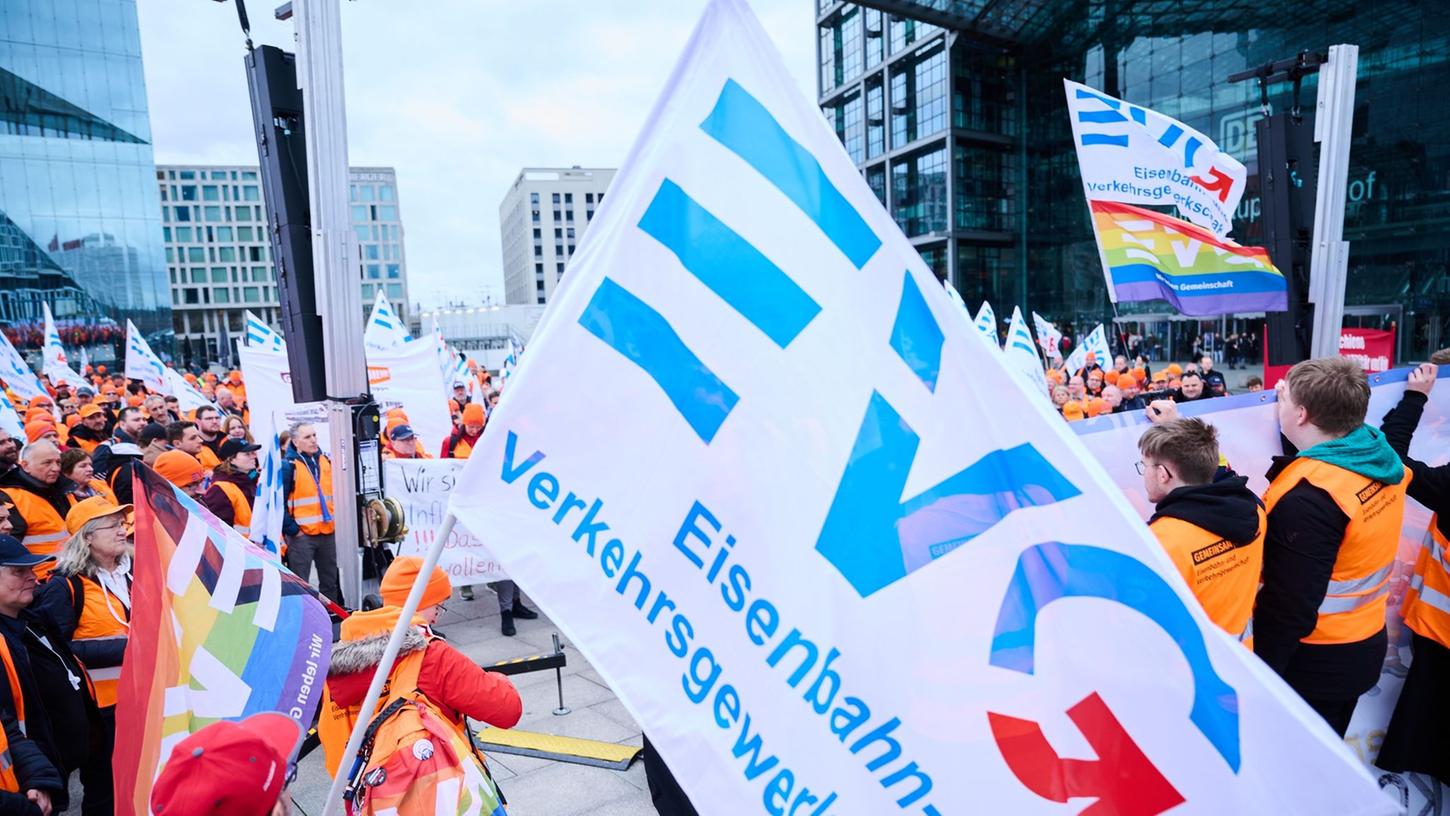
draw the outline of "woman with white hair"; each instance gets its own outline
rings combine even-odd
[[[61,635],[70,639],[71,652],[82,662],[91,681],[100,715],[100,723],[92,728],[93,743],[87,763],[80,768],[85,792],[82,814],[108,813],[111,806],[111,758],[114,742],[117,687],[129,633],[132,579],[132,546],[126,515],[133,505],[117,505],[102,497],[91,497],[76,504],[66,516],[66,529],[72,534],[60,550],[55,570],[36,592],[34,609],[53,623]]]

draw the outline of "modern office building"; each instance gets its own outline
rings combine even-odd
[[[615,173],[614,169],[574,168],[524,168],[508,191],[499,208],[503,270],[505,282],[505,300],[507,304],[545,304],[551,295]]]
[[[165,257],[170,283],[170,297],[178,354],[185,363],[230,362],[229,339],[242,335],[244,310],[250,310],[274,326],[280,326],[278,298],[270,238],[267,233],[261,185],[257,166],[165,166],[156,168],[164,225]],[[370,312],[377,292],[383,291],[399,315],[409,314],[405,255],[395,172],[392,168],[351,168],[350,193],[352,220],[357,237],[359,274],[364,313]]]
[[[486,306],[471,307],[453,306],[420,312],[421,332],[431,332],[435,320],[445,341],[491,371],[499,371],[509,351],[509,340],[523,346],[528,343],[544,311],[544,306],[539,304]]]
[[[1261,241],[1255,123],[1262,115],[1256,83],[1228,83],[1235,72],[1342,42],[1361,46],[1345,232],[1351,244],[1346,301],[1346,323],[1398,328],[1399,360],[1421,359],[1450,340],[1450,110],[1441,97],[1450,80],[1450,4],[1394,0],[1304,2],[1224,0],[1172,4],[1126,0],[1105,5],[1064,0],[872,0],[856,3],[816,0],[820,105],[875,192],[939,277],[951,279],[973,307],[988,298],[1002,315],[1014,303],[1081,328],[1112,317],[1086,211],[1064,100],[1064,77],[1174,117],[1203,132],[1247,165],[1251,178],[1232,235],[1243,245]],[[1176,319],[1166,303],[1120,304],[1119,311],[1174,342],[1208,327]],[[1270,96],[1275,111],[1291,107],[1290,85],[1277,85]],[[1312,118],[1317,84],[1312,77],[1302,87],[1302,109]],[[1213,327],[1254,329],[1252,322],[1224,320]]]
[[[124,342],[124,321],[133,320],[160,354],[170,353],[172,324],[166,290],[162,234],[135,0],[94,0],[84,3],[58,3],[51,0],[6,0],[0,4],[0,212],[0,326],[23,350],[40,348],[41,303],[49,303],[71,352],[83,348],[93,362],[111,362]]]

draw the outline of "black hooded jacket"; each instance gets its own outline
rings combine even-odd
[[[1260,533],[1258,509],[1262,504],[1259,499],[1247,486],[1247,478],[1221,470],[1219,477],[1209,484],[1183,486],[1174,490],[1158,503],[1154,514],[1149,523],[1160,518],[1176,518],[1194,525],[1239,545],[1251,543]]]

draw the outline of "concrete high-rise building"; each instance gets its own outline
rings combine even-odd
[[[506,303],[512,305],[547,303],[616,172],[612,169],[575,168],[523,168],[500,205],[499,212]]]
[[[973,308],[987,298],[1003,316],[1016,304],[1083,331],[1113,318],[1084,199],[1061,80],[1067,78],[1180,120],[1210,137],[1249,168],[1248,183],[1231,235],[1243,245],[1263,245],[1256,124],[1263,115],[1256,82],[1228,83],[1230,74],[1339,43],[1360,44],[1344,231],[1350,250],[1345,298],[1347,325],[1398,329],[1399,360],[1421,359],[1450,342],[1450,237],[1440,217],[1450,199],[1450,111],[1433,91],[1450,81],[1450,4],[1384,0],[1307,5],[1291,0],[1218,0],[1173,4],[1134,0],[1102,4],[1055,0],[1024,2],[909,0],[815,0],[820,107],[871,187],[938,277],[951,280]],[[1118,303],[1116,313],[1182,360],[1203,331],[1258,333],[1263,316],[1184,321],[1166,302]],[[1294,107],[1290,82],[1272,86],[1269,101],[1277,112]],[[1301,95],[1304,114],[1312,120],[1317,79],[1307,78]]]
[[[163,210],[165,251],[178,352],[183,361],[201,364],[232,358],[227,341],[243,333],[243,312],[249,309],[276,327],[279,323],[279,304],[270,237],[267,233],[260,178],[257,166],[165,166],[158,167],[156,173]],[[351,212],[358,245],[358,267],[364,313],[370,312],[377,291],[382,290],[400,316],[409,314],[406,266],[395,171],[390,168],[352,168],[350,190]]]
[[[22,350],[40,348],[41,303],[49,303],[71,352],[83,347],[92,361],[110,363],[124,343],[124,321],[133,320],[160,354],[170,353],[172,324],[167,296],[160,213],[152,175],[155,171],[135,0],[95,0],[82,4],[35,0],[6,0],[0,4],[0,326]]]

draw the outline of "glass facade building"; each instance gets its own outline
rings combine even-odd
[[[1441,100],[1450,84],[1450,4],[1392,0],[1289,2],[1285,0],[1216,0],[1179,4],[1129,0],[1105,4],[1052,0],[883,0],[861,4],[816,0],[820,107],[878,196],[939,277],[951,279],[971,305],[990,299],[1001,316],[1015,303],[1060,322],[1086,328],[1113,317],[1087,214],[1064,100],[1063,77],[1180,119],[1208,135],[1249,167],[1249,187],[1239,208],[1232,237],[1244,244],[1262,243],[1255,124],[1262,115],[1256,83],[1228,84],[1229,74],[1342,42],[1360,47],[1344,238],[1351,243],[1346,298],[1346,324],[1397,327],[1400,360],[1422,359],[1450,341],[1450,108]],[[1118,304],[1122,317],[1155,318],[1169,333],[1198,331],[1198,324],[1167,326],[1173,310],[1164,302]],[[1312,118],[1318,85],[1311,77],[1301,89],[1304,114]],[[1275,112],[1292,106],[1289,85],[1278,85],[1269,97]]]
[[[135,0],[6,0],[0,4],[0,325],[22,349],[40,347],[41,303],[49,303],[68,347],[85,347],[92,362],[110,362],[123,343],[125,320],[133,320],[160,354],[171,352],[171,321],[158,199]]]

